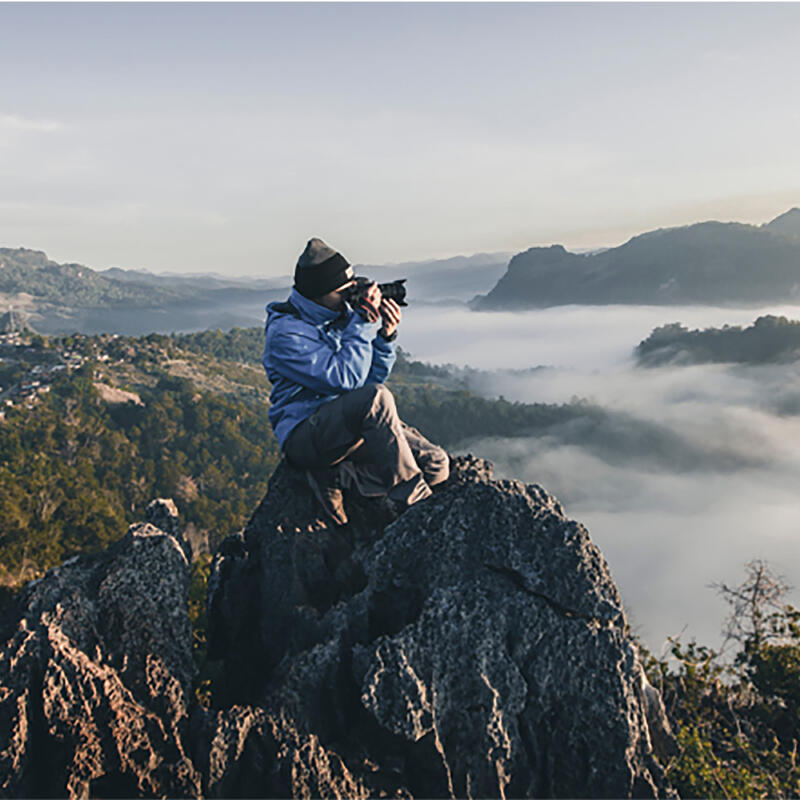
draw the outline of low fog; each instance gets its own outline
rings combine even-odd
[[[603,552],[620,587],[633,628],[653,651],[661,654],[670,635],[718,646],[727,608],[709,584],[740,582],[746,561],[764,558],[795,587],[800,583],[800,500],[800,365],[750,367],[719,365],[648,369],[635,367],[632,350],[656,326],[676,320],[692,328],[749,323],[765,312],[800,319],[800,306],[753,308],[612,307],[565,307],[520,313],[474,313],[461,308],[408,308],[399,343],[418,360],[477,368],[468,374],[469,387],[481,395],[528,402],[563,403],[580,397],[615,413],[590,425],[579,420],[550,431],[546,438],[467,439],[461,448],[492,459],[498,475],[541,484],[563,501],[569,516],[583,523]],[[799,603],[800,593],[793,591],[788,600]]]

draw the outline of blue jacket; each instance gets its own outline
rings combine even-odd
[[[267,319],[265,329],[265,348],[262,362],[272,386],[270,401],[269,418],[281,448],[294,427],[307,418],[322,404],[369,383],[383,383],[388,376],[396,358],[393,345],[378,335],[373,336],[374,326],[349,308],[344,312],[336,312],[314,302],[293,289],[289,301],[299,314],[294,315],[285,303],[272,303],[267,306]]]

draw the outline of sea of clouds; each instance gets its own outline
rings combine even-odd
[[[661,653],[669,636],[718,646],[727,607],[710,584],[741,582],[746,561],[763,558],[794,587],[800,585],[800,365],[776,365],[752,367],[716,365],[646,369],[636,367],[632,349],[657,326],[673,321],[700,328],[727,324],[747,325],[764,312],[800,319],[800,305],[752,309],[703,307],[568,306],[520,313],[477,313],[458,306],[412,307],[406,310],[399,342],[414,358],[433,363],[448,363],[481,369],[469,378],[471,388],[482,395],[526,402],[562,403],[580,397],[614,413],[588,436],[581,429],[556,431],[549,437],[470,439],[462,447],[494,461],[497,475],[542,484],[562,501],[569,516],[582,522],[603,552],[620,587],[632,627],[653,651]],[[795,590],[787,598],[797,604],[800,596]]]
[[[645,369],[635,367],[632,349],[656,327],[673,321],[695,328],[749,324],[766,312],[800,320],[800,306],[740,308],[653,306],[566,306],[526,312],[471,312],[464,304],[432,305],[413,301],[405,310],[398,343],[417,360],[475,369],[462,373],[477,394],[531,403],[566,403],[578,397],[611,412],[607,418],[573,421],[548,431],[548,436],[466,439],[461,448],[493,460],[497,475],[541,484],[559,498],[570,516],[584,524],[604,554],[623,595],[630,622],[648,646],[659,654],[670,635],[718,646],[727,607],[710,584],[741,582],[747,561],[764,558],[794,586],[800,586],[800,365],[751,366],[715,365]],[[255,296],[251,303],[209,308],[153,309],[150,316],[137,309],[84,321],[80,328],[136,334],[263,324],[265,301],[285,298],[286,292]],[[787,598],[800,606],[800,591]]]

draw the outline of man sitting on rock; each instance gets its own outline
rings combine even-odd
[[[430,495],[432,486],[449,478],[448,454],[399,419],[392,394],[384,384],[395,361],[394,344],[402,314],[395,300],[383,297],[376,283],[371,284],[359,309],[351,310],[342,293],[354,284],[354,271],[344,257],[317,238],[311,238],[296,265],[293,290],[287,302],[269,304],[263,363],[272,386],[269,420],[289,465],[305,471],[309,486],[335,524],[347,524],[341,488],[355,487],[364,496],[387,495],[398,512]]]

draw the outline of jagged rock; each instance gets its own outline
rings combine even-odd
[[[27,586],[0,622],[0,791],[4,796],[199,796],[202,782],[184,748],[183,733],[188,726],[187,701],[194,670],[191,654],[191,629],[187,612],[188,564],[172,501],[154,501],[148,509],[148,522],[133,525],[125,537],[101,555],[74,558]]]
[[[196,737],[196,746],[201,755],[200,765],[205,777],[205,795],[216,797],[296,797],[300,798],[323,797],[350,798],[354,800],[365,800],[372,795],[366,784],[352,775],[339,755],[323,746],[317,736],[301,731],[285,714],[271,715],[259,708],[236,706],[206,717]]]
[[[101,382],[94,382],[93,385],[101,399],[110,405],[125,405],[130,403],[137,406],[143,406],[145,405],[140,396],[136,393],[120,389]]]
[[[349,525],[336,529],[321,520],[313,498],[298,476],[282,464],[271,480],[269,492],[243,533],[227,539],[216,557],[209,586],[209,654],[223,661],[215,702],[221,711],[205,720],[197,748],[211,795],[232,796],[244,790],[265,795],[476,796],[653,796],[670,792],[654,754],[651,730],[663,741],[670,737],[662,706],[652,697],[607,566],[583,527],[567,519],[559,503],[539,486],[492,480],[490,466],[478,458],[454,459],[450,483],[397,519],[383,501],[346,497]],[[234,702],[250,708],[230,710]]]
[[[243,533],[229,538],[216,556],[209,585],[210,654],[221,661],[211,712],[192,701],[191,633],[186,607],[189,556],[171,500],[153,501],[143,522],[103,554],[73,559],[26,588],[0,625],[0,793],[8,796],[90,796],[280,797],[615,796],[670,794],[652,747],[670,747],[671,736],[659,695],[647,683],[605,562],[580,525],[567,519],[559,503],[538,486],[492,480],[490,464],[478,458],[453,459],[450,482],[400,517],[382,499],[345,498],[350,525],[335,529],[320,518],[316,503],[301,477],[281,464],[271,481],[269,491]]]

